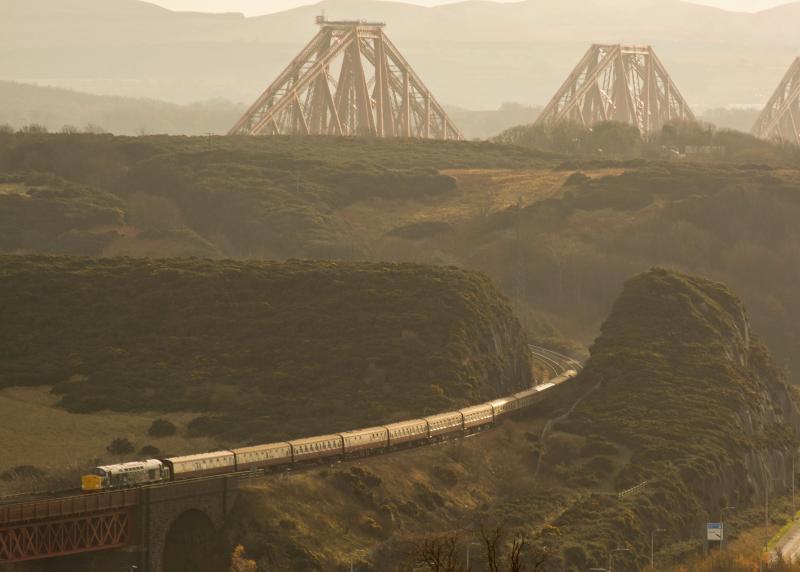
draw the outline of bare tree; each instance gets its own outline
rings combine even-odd
[[[447,536],[429,537],[422,540],[417,547],[415,561],[415,565],[425,567],[431,572],[458,572],[459,568],[456,554],[457,540],[455,536]]]
[[[480,536],[485,548],[488,568],[490,572],[499,572],[499,552],[503,531],[502,524],[489,528],[482,524],[480,530]]]
[[[560,533],[557,527],[545,526],[528,539],[520,534],[510,542],[505,541],[505,529],[503,525],[488,525],[484,523],[480,527],[478,532],[483,550],[488,572],[542,572],[555,553],[556,541]],[[414,545],[413,552],[409,552],[416,567],[432,572],[457,572],[464,569],[459,566],[456,555],[459,539],[454,535],[427,536]]]
[[[522,572],[524,569],[524,565],[521,558],[522,552],[526,544],[525,540],[518,536],[511,544],[508,556],[509,563],[508,572]]]

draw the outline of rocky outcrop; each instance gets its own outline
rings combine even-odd
[[[774,365],[765,346],[754,336],[743,304],[723,285],[658,268],[629,280],[594,345],[581,381],[588,387],[602,382],[602,390],[594,392],[577,408],[564,429],[628,452],[630,457],[608,473],[612,490],[621,491],[647,481],[645,489],[634,498],[609,505],[600,511],[593,529],[580,520],[581,506],[567,512],[557,524],[574,536],[585,538],[587,549],[571,550],[565,564],[576,569],[601,558],[603,544],[629,546],[641,556],[649,551],[649,530],[665,527],[672,542],[698,540],[703,521],[716,520],[723,506],[745,507],[763,504],[767,485],[772,495],[790,486],[791,456],[800,419],[797,400],[782,371]],[[627,563],[631,570],[644,563],[631,558]]]

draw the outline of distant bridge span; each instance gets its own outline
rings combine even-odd
[[[264,478],[266,474],[248,471],[236,473],[146,485],[133,488],[87,494],[53,493],[49,498],[12,501],[0,499],[0,566],[9,564],[120,549],[126,549],[121,557],[127,565],[136,565],[141,572],[164,572],[164,552],[169,538],[184,516],[192,513],[204,515],[215,529],[221,528],[235,503],[240,487],[255,479]],[[550,350],[531,346],[532,357],[557,375],[571,369],[580,369],[579,362]]]

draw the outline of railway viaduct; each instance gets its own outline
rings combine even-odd
[[[162,572],[166,569],[195,570],[199,571],[215,569],[213,559],[216,532],[222,527],[237,498],[239,488],[245,480],[237,474],[175,483],[169,483],[119,491],[0,505],[0,571],[19,570],[89,570],[88,557],[101,557],[110,560],[102,565],[104,570],[136,570],[140,572]]]
[[[218,534],[230,514],[243,487],[273,476],[262,473],[241,472],[231,474],[147,485],[134,488],[81,495],[80,493],[42,494],[39,499],[0,499],[0,572],[128,572],[217,571],[225,566],[213,559],[224,551],[217,550]],[[579,362],[546,349],[532,346],[530,350],[535,360],[556,376],[569,369],[582,369]]]

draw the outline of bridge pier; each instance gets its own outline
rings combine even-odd
[[[143,488],[137,517],[137,535],[140,552],[139,561],[139,572],[171,572],[165,567],[165,562],[191,561],[195,570],[214,570],[213,556],[218,553],[214,551],[216,540],[215,533],[221,529],[235,502],[238,490],[236,477],[219,477],[221,478],[202,479]],[[170,568],[185,568],[173,564]]]

